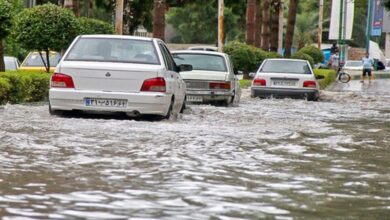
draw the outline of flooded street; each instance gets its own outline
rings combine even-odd
[[[0,109],[0,218],[5,219],[259,219],[347,219],[386,219],[390,214],[390,93],[332,92],[324,91],[319,102],[285,99],[251,99],[246,89],[239,105],[227,108],[207,105],[191,105],[179,119],[159,122],[111,119],[71,118],[60,118],[48,115],[48,106],[7,105]]]

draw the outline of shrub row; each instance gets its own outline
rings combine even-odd
[[[336,72],[334,70],[330,69],[315,69],[314,72],[315,76],[320,75],[324,76],[324,79],[318,80],[321,89],[325,89],[328,86],[335,81],[336,76]]]
[[[239,70],[243,71],[245,77],[251,72],[255,72],[260,66],[264,59],[271,58],[281,58],[282,56],[274,52],[268,52],[247,44],[235,41],[226,45],[223,49],[225,53],[229,54],[234,67]]]
[[[41,72],[21,71],[11,71],[9,72],[0,73],[0,104],[12,103],[13,104],[17,103],[30,102],[37,102],[47,100],[48,94],[49,84],[50,78],[50,74]]]

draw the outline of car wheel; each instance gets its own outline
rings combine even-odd
[[[50,115],[57,116],[63,116],[64,115],[64,111],[60,110],[54,110],[52,109],[50,103],[49,106],[49,111]]]
[[[186,95],[183,101],[182,107],[181,108],[180,113],[183,113],[186,108]]]

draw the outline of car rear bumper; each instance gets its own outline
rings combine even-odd
[[[298,89],[278,88],[268,88],[256,87],[252,87],[251,90],[251,96],[254,97],[267,97],[271,96],[276,97],[281,97],[302,98],[306,98],[310,100],[314,100],[318,99],[319,95],[319,91],[316,89]]]
[[[218,91],[204,90],[198,91],[200,90],[189,90],[187,89],[186,95],[189,96],[198,96],[202,97],[203,101],[204,102],[217,101],[221,101],[230,99],[233,95],[234,97],[234,92],[232,91]]]
[[[49,101],[52,110],[80,110],[85,111],[108,112],[117,112],[132,113],[137,112],[141,114],[166,115],[168,111],[171,101],[171,95],[169,94],[151,92],[129,93],[94,91],[81,91],[70,89],[51,88],[49,91]],[[127,100],[127,106],[123,107],[108,107],[86,106],[85,102],[85,98],[114,99]]]

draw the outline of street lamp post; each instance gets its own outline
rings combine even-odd
[[[218,0],[218,51],[221,52],[222,52],[223,48],[224,36],[224,0]]]
[[[116,0],[116,17],[115,22],[116,34],[121,35],[123,34],[123,14],[124,4],[124,0]]]

